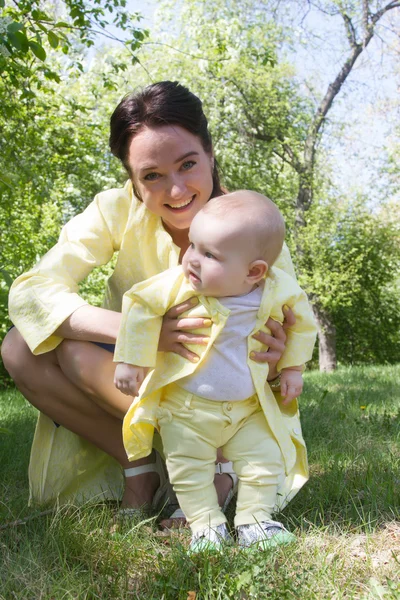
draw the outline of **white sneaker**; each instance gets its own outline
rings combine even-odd
[[[213,527],[207,526],[202,530],[194,534],[193,534],[188,552],[189,554],[193,554],[203,552],[221,552],[225,544],[231,544],[233,541],[225,523]]]
[[[257,523],[242,525],[237,527],[238,541],[240,547],[245,548],[262,549],[262,550],[276,547],[280,545],[285,545],[296,541],[296,537],[286,529],[281,523],[270,520]]]

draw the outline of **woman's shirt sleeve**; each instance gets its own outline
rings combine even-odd
[[[53,350],[63,339],[53,333],[75,310],[88,303],[78,295],[78,284],[96,267],[108,263],[120,246],[127,221],[131,199],[128,186],[123,189],[109,190],[98,195],[85,211],[73,218],[63,227],[58,242],[32,269],[18,277],[10,289],[9,304],[10,318],[21,334],[34,354],[40,354]]]

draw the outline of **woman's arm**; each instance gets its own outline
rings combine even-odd
[[[121,313],[89,305],[86,305],[79,308],[70,315],[58,328],[54,334],[62,338],[87,341],[109,343],[114,344],[116,341],[121,320]]]
[[[100,324],[101,342],[115,337],[115,324],[108,325],[102,321],[100,310],[88,306],[86,301],[79,296],[79,284],[95,267],[108,263],[119,247],[127,221],[131,197],[127,188],[121,190],[112,190],[99,194],[83,213],[78,215],[66,224],[62,231],[58,242],[31,270],[17,278],[10,291],[9,310],[11,319],[18,329],[34,354],[40,354],[55,349],[66,333],[73,339],[89,339],[96,328]],[[90,314],[88,322],[83,318]]]

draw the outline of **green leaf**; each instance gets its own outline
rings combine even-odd
[[[59,43],[59,39],[57,35],[52,31],[49,31],[47,34],[50,46],[53,48],[57,48]]]
[[[23,24],[19,23],[14,21],[7,26],[7,31],[11,33],[14,33],[23,29],[24,28]]]
[[[36,57],[40,60],[45,61],[47,56],[45,51],[43,47],[38,43],[31,40],[30,42],[29,40],[29,45],[32,51]]]
[[[0,8],[3,8],[5,5],[5,0],[0,0]]]
[[[27,38],[25,34],[24,35],[21,31],[18,31],[14,32],[8,32],[7,37],[8,35],[8,39],[12,46],[24,53],[28,52],[29,48],[29,43]]]
[[[8,288],[11,287],[12,283],[13,283],[13,279],[10,275],[5,269],[1,268],[0,267],[0,272]]]
[[[47,79],[55,81],[60,84],[61,80],[60,76],[56,72],[49,70],[44,70],[44,75]]]
[[[13,189],[12,182],[11,178],[9,176],[2,174],[4,175],[0,175],[0,183],[4,184],[12,190]]]
[[[44,11],[40,10],[32,10],[32,17],[37,21],[42,21],[51,22],[51,20],[47,14]]]

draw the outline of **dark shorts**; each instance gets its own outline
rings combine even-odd
[[[98,346],[104,349],[109,352],[114,353],[115,349],[115,344],[104,343],[98,342],[91,342]]]

